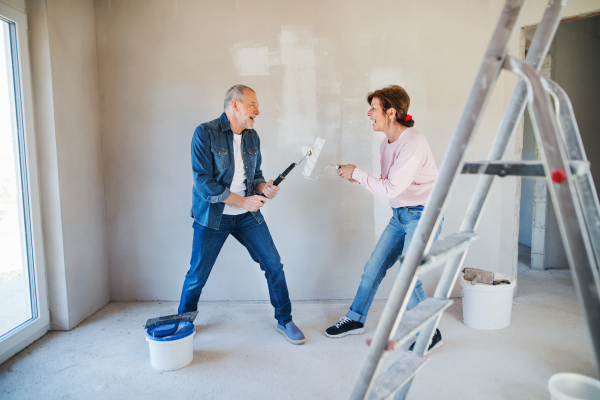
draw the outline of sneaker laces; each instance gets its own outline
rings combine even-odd
[[[346,317],[348,316],[343,316],[345,317],[340,318],[338,322],[334,325],[337,329],[338,328],[344,324],[353,320],[350,319]]]

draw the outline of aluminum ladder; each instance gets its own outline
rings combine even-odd
[[[545,176],[555,209],[560,231],[579,301],[587,320],[598,367],[600,362],[600,280],[598,272],[600,244],[600,207],[569,98],[557,84],[537,75],[556,32],[566,0],[550,0],[524,63],[508,54],[508,46],[518,27],[517,23],[525,7],[526,0],[507,0],[486,52],[456,129],[440,168],[439,176],[406,254],[375,332],[366,361],[351,395],[351,400],[405,398],[416,374],[430,359],[424,355],[443,312],[452,302],[449,297],[470,245],[477,237],[476,230],[495,175]],[[465,163],[464,154],[478,124],[501,69],[516,73],[519,77],[486,162]],[[460,172],[482,174],[477,185],[459,232],[433,242],[435,228],[439,225],[446,201]],[[516,127],[527,103],[542,161],[528,162],[510,162],[502,160]],[[444,264],[444,268],[433,298],[428,298],[409,311],[405,311],[418,276]],[[401,344],[412,338],[416,332],[420,332],[412,352],[385,352],[386,344],[391,341]],[[392,353],[396,359],[385,371],[379,372],[384,354]]]

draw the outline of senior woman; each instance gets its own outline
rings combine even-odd
[[[388,269],[396,263],[408,247],[439,172],[427,141],[423,134],[413,128],[414,121],[408,113],[410,99],[406,91],[400,86],[392,85],[369,94],[367,98],[370,108],[367,114],[371,120],[374,131],[384,132],[386,137],[380,145],[381,159],[381,178],[376,177],[353,165],[342,165],[337,173],[342,177],[352,182],[357,182],[374,194],[388,199],[393,212],[393,216],[380,238],[373,253],[366,264],[357,293],[347,314],[325,332],[326,336],[336,338],[363,333],[367,314],[378,288]],[[421,281],[418,279],[406,309],[411,309],[426,298]],[[440,332],[437,329],[428,349],[429,353],[443,344]],[[441,229],[441,224],[436,237]]]

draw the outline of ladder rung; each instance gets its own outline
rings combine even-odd
[[[469,163],[465,163],[462,170],[461,174],[476,174],[497,175],[501,177],[509,175],[514,176],[545,177],[545,174],[542,161],[534,160],[536,161],[520,161],[516,162],[496,161],[488,161]],[[578,161],[572,160],[570,163],[571,173],[575,176],[580,176],[589,172],[590,168],[589,162],[585,161]]]
[[[478,235],[474,233],[459,233],[461,232],[449,235],[442,239],[434,241],[427,255],[424,256],[418,271],[419,275],[425,274],[440,265],[444,263],[454,256],[463,252],[469,247],[472,241],[478,238]],[[404,262],[404,256],[400,256],[400,262]]]
[[[395,335],[394,341],[400,345],[412,337],[453,303],[453,300],[430,298],[429,297],[410,310],[406,311],[401,320]]]
[[[405,351],[399,359],[390,366],[386,371],[379,374],[373,383],[368,399],[371,400],[381,400],[386,399],[405,384],[410,379],[424,366],[429,359],[424,357],[420,357],[409,351]]]

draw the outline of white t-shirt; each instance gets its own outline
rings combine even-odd
[[[243,162],[241,147],[242,135],[234,134],[233,137],[233,143],[235,166],[235,170],[230,189],[231,192],[243,197],[246,195],[246,175]],[[229,215],[240,215],[248,211],[244,209],[230,204],[225,204],[224,214]]]

